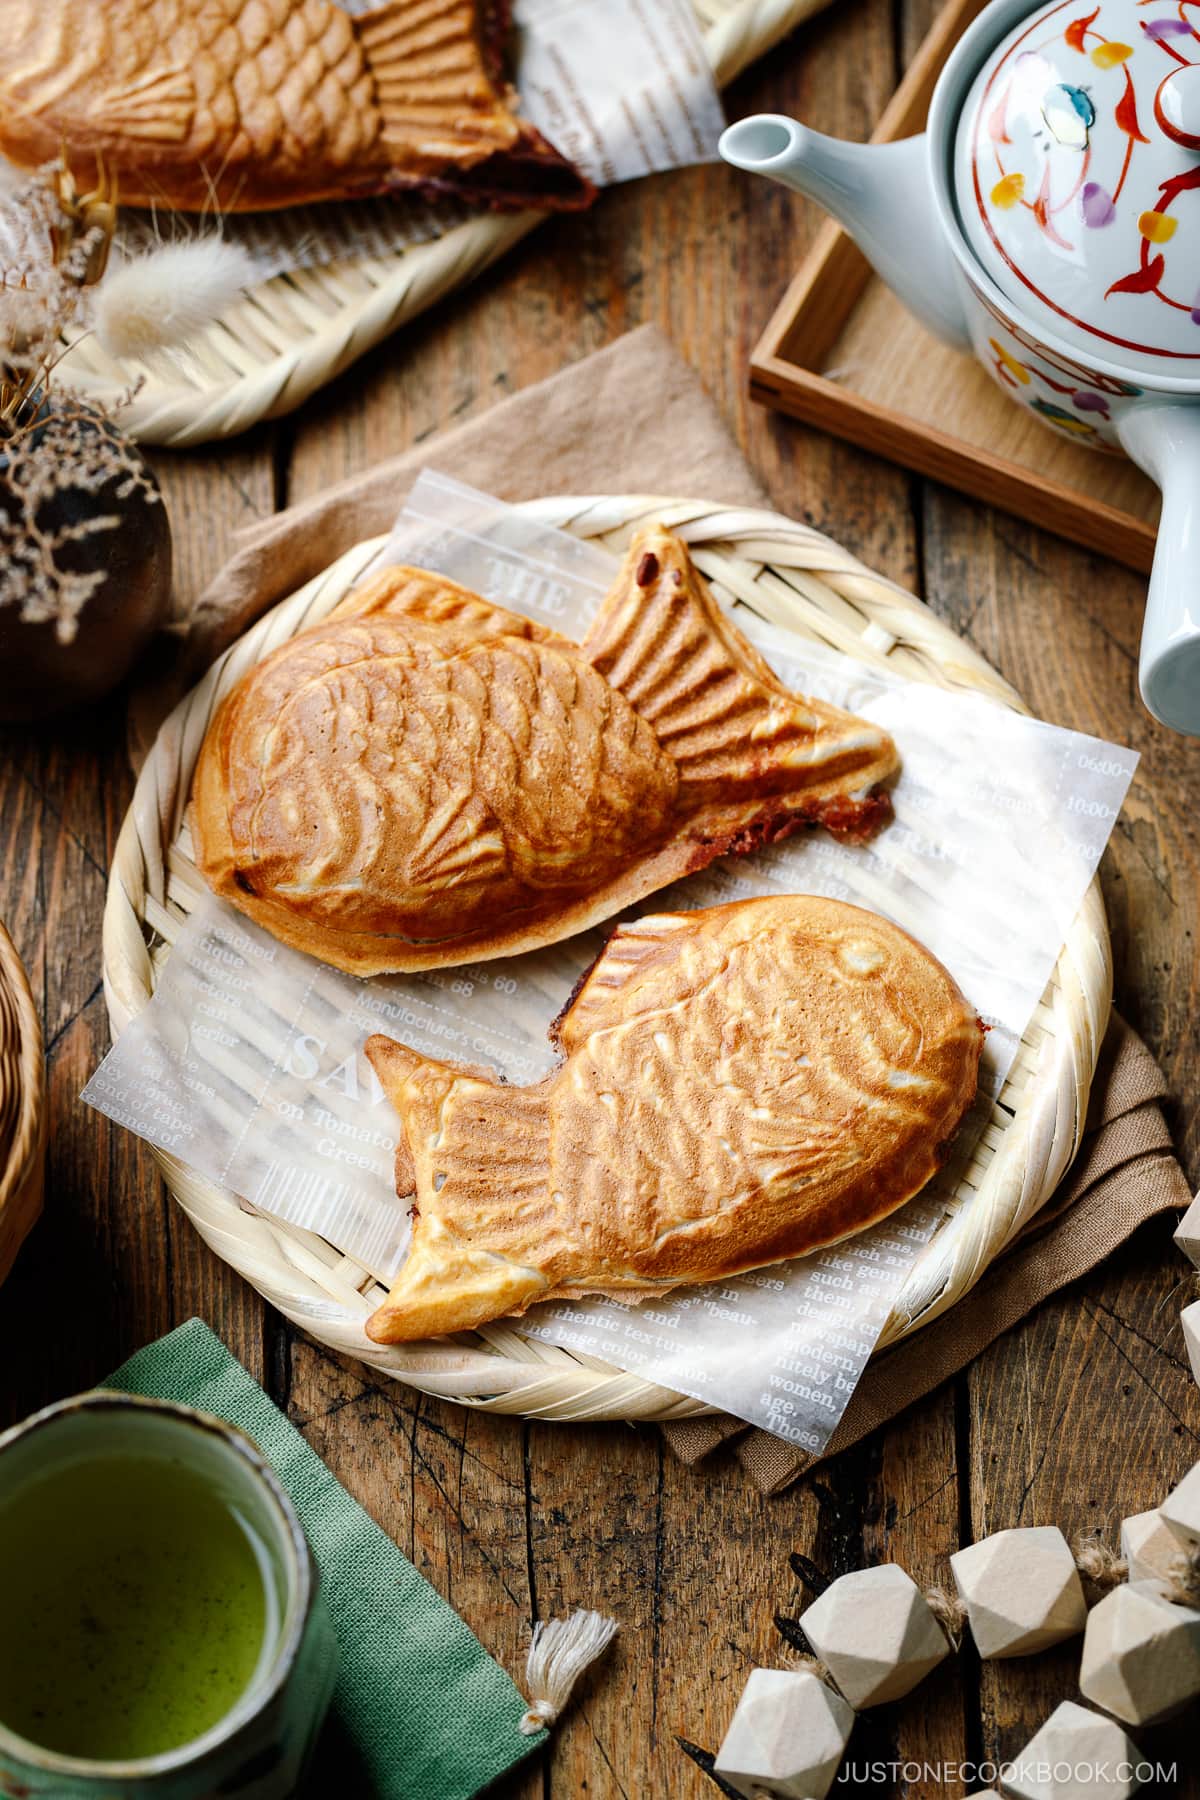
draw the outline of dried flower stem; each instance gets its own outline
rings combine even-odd
[[[116,220],[116,192],[104,177],[94,193],[80,197],[65,161],[41,170],[6,199],[0,211],[0,436],[7,436],[28,422],[41,404],[54,367],[70,345],[70,334],[81,322],[85,290],[102,276]]]
[[[59,642],[70,643],[76,635],[81,608],[107,577],[104,568],[71,566],[85,559],[63,556],[69,549],[121,525],[120,505],[136,495],[160,503],[160,493],[129,443],[109,421],[75,403],[61,400],[10,432],[0,451],[5,466],[0,494],[0,607],[15,606],[26,623],[53,621]],[[68,505],[70,494],[94,495],[102,492],[113,500],[115,511],[92,512]]]

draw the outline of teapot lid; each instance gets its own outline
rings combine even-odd
[[[1024,18],[995,48],[970,87],[955,136],[954,183],[960,222],[977,260],[1022,311],[1096,355],[1152,375],[1189,376],[1200,371],[1200,0],[1056,0]]]

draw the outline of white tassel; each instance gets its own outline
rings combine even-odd
[[[245,248],[214,234],[167,245],[134,257],[114,268],[94,290],[92,325],[101,347],[115,359],[153,365],[171,362],[187,352],[190,341],[211,324],[261,275],[255,259]]]
[[[535,1625],[526,1661],[526,1685],[531,1705],[518,1726],[523,1735],[532,1735],[552,1725],[562,1712],[580,1675],[605,1652],[620,1628],[616,1621],[594,1611],[578,1610],[566,1617]]]

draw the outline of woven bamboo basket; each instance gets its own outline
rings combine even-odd
[[[288,1317],[325,1343],[419,1389],[488,1410],[557,1419],[677,1419],[713,1409],[591,1358],[522,1337],[519,1321],[502,1322],[454,1339],[385,1348],[370,1343],[362,1325],[385,1291],[363,1268],[315,1235],[261,1214],[168,1154],[154,1150],[169,1186],[208,1243]],[[1111,1005],[1109,934],[1097,883],[1093,883],[955,1194],[949,1220],[917,1258],[880,1340],[880,1348],[921,1327],[958,1301],[1054,1191],[1078,1148],[1096,1059]],[[638,524],[656,518],[679,530],[724,605],[745,606],[781,627],[917,680],[980,693],[1020,710],[1019,696],[975,652],[935,619],[923,604],[816,531],[772,512],[728,509],[696,500],[603,497],[544,499],[520,508],[540,521],[622,553]],[[190,855],[185,815],[195,762],[210,719],[219,702],[248,669],[299,629],[322,618],[351,589],[384,540],[360,544],[265,616],[227,651],[167,721],[146,763],[117,843],[104,921],[104,975],[114,1038],[149,999],[178,928],[203,889]]]
[[[0,1283],[5,1279],[21,1245],[42,1210],[45,1135],[45,1095],[42,1035],[26,972],[9,935],[0,924]]]
[[[470,281],[544,220],[541,212],[477,215],[427,242],[278,275],[260,284],[190,344],[188,363],[167,374],[161,367],[114,361],[90,335],[79,342],[60,363],[60,377],[85,398],[119,409],[123,427],[141,442],[179,447],[230,437],[263,420],[286,415],[381,340],[453,290]],[[829,0],[693,0],[717,84],[724,86]]]

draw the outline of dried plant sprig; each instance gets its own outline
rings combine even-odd
[[[119,510],[71,520],[64,516],[63,500],[72,492],[91,494],[109,492],[117,505],[139,495],[151,503],[162,503],[159,491],[130,444],[109,420],[62,400],[13,433],[3,445],[4,479],[0,497],[0,607],[14,606],[25,623],[53,621],[58,642],[68,644],[75,638],[81,609],[108,576],[104,568],[76,569],[63,561],[68,549],[121,525]]]
[[[80,554],[80,547],[120,528],[123,506],[137,494],[146,503],[162,503],[158,489],[132,445],[106,415],[50,388],[55,366],[87,325],[89,294],[105,272],[116,223],[116,191],[102,164],[95,190],[81,195],[64,157],[0,196],[0,608],[13,609],[26,624],[52,623],[59,643],[68,644],[76,637],[83,608],[107,578],[103,553]]]
[[[85,330],[94,330],[99,343],[114,359],[153,368],[185,359],[202,334],[264,274],[259,258],[243,245],[227,241],[220,229],[136,248],[125,242],[123,261],[108,269],[117,223],[117,189],[101,161],[95,188],[82,195],[64,157],[0,200],[0,425],[17,422],[44,390],[58,361]]]
[[[136,494],[159,503],[162,497],[130,444],[107,415],[64,394],[54,372],[62,358],[88,329],[115,358],[149,366],[182,354],[262,274],[255,256],[216,233],[132,255],[106,275],[117,222],[117,191],[102,162],[92,191],[80,193],[65,156],[0,197],[0,607],[14,609],[29,624],[52,622],[60,644],[75,639],[82,609],[107,579],[103,542],[85,556],[80,546],[120,527],[124,504]]]
[[[104,277],[117,223],[117,184],[115,175],[110,174],[102,157],[98,158],[97,186],[86,194],[80,194],[64,154],[49,176],[59,216],[52,225],[53,261],[60,268],[75,260],[80,286],[92,286]]]
[[[0,201],[0,435],[16,429],[36,412],[56,363],[83,326],[86,290],[104,272],[116,218],[115,195],[104,175],[95,192],[81,197],[64,160],[41,169]]]

